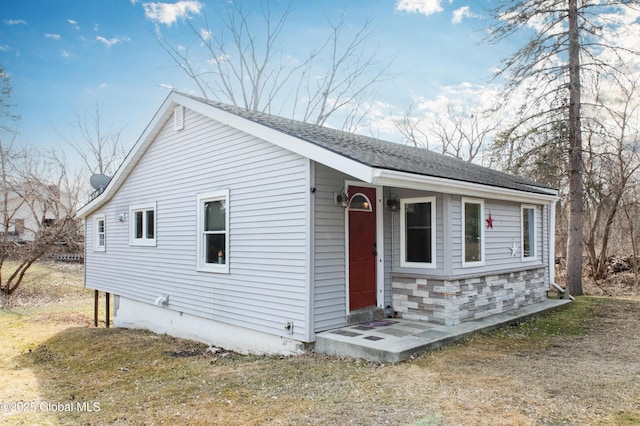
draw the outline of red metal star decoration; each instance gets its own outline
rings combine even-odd
[[[491,213],[488,218],[486,220],[488,229],[492,229],[493,227],[493,219],[491,215]]]

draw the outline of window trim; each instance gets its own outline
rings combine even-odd
[[[102,252],[106,251],[106,217],[104,214],[94,215],[94,245],[93,250],[97,252]],[[99,227],[99,223],[101,220],[103,223],[103,229],[100,233]],[[99,244],[100,240],[101,233],[103,236],[103,244]]]
[[[537,222],[537,216],[538,206],[530,204],[522,204],[521,207],[520,223],[521,247],[521,260],[525,262],[531,261],[535,261],[538,259],[537,244],[537,235],[538,231]],[[533,247],[531,251],[533,254],[529,256],[525,256],[525,252],[524,247],[525,247],[524,224],[524,210],[532,210],[533,214],[532,224],[533,226],[533,234],[530,238],[530,243],[532,243]]]
[[[484,266],[486,257],[485,248],[485,239],[486,241],[484,222],[484,200],[475,198],[462,197],[461,202],[461,216],[462,226],[461,230],[462,248],[462,267],[464,268]],[[478,226],[481,241],[480,246],[480,252],[481,260],[468,262],[466,259],[466,204],[476,204],[480,205],[480,210]]]
[[[197,232],[196,239],[197,249],[196,270],[202,272],[218,273],[229,274],[230,255],[229,234],[230,212],[229,205],[229,197],[230,191],[227,189],[197,194],[196,214],[197,226],[196,225]],[[204,262],[205,251],[204,246],[204,226],[203,207],[205,202],[210,201],[219,201],[224,199],[227,209],[225,216],[225,239],[226,255],[224,264],[213,264]]]
[[[436,244],[437,240],[436,236],[437,230],[437,221],[436,196],[429,196],[431,197],[407,198],[400,199],[400,266],[410,268],[433,269],[437,267],[436,263],[437,255]],[[412,262],[406,260],[406,237],[405,210],[407,204],[416,204],[419,203],[431,203],[431,245],[432,257],[431,262]]]
[[[153,203],[134,205],[130,206],[129,211],[130,224],[129,235],[129,244],[132,246],[156,246],[157,240],[157,203],[153,202]],[[144,231],[147,227],[147,215],[143,213],[143,238],[135,238],[136,230],[135,212],[141,212],[153,211],[154,216],[153,221],[154,238],[147,238]]]

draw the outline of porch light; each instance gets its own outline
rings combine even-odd
[[[345,188],[342,188],[340,194],[338,194],[336,198],[336,202],[339,203],[342,208],[347,208],[349,204],[349,198],[347,193],[346,192]]]
[[[400,205],[399,200],[397,194],[393,193],[387,201],[387,207],[392,211],[398,211]]]

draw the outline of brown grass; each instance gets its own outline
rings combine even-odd
[[[204,344],[138,330],[91,328],[92,292],[79,292],[75,298],[64,297],[46,306],[0,310],[0,373],[2,377],[0,401],[28,401],[45,402],[44,408],[74,406],[73,412],[34,411],[2,414],[0,422],[12,424],[223,424],[227,425],[302,424],[480,425],[575,424],[640,424],[640,339],[638,335],[640,298],[580,298],[577,303],[554,314],[499,331],[478,335],[454,346],[425,353],[405,363],[389,365],[310,354],[296,357],[242,356],[231,352],[207,353]],[[77,403],[90,405],[98,402],[100,411],[80,412]]]

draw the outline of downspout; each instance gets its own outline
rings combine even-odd
[[[567,290],[555,283],[555,226],[556,206],[557,200],[554,200],[549,203],[549,230],[548,234],[549,254],[548,264],[550,285],[557,289],[562,294],[562,298],[568,298],[571,300],[575,300],[575,298],[569,294]]]

